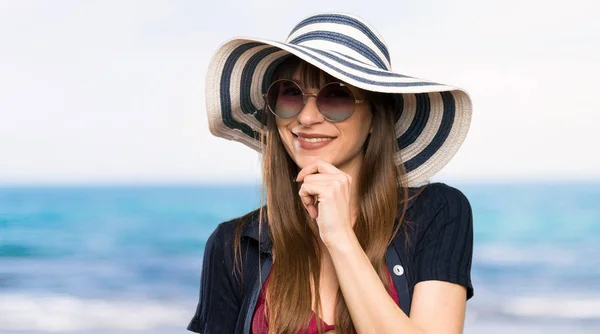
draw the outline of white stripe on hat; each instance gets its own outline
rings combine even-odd
[[[231,105],[231,112],[232,118],[236,119],[239,122],[245,123],[249,125],[254,129],[260,128],[261,126],[259,122],[254,117],[254,116],[243,113],[241,107],[240,90],[242,73],[247,64],[248,60],[256,53],[271,46],[266,45],[262,45],[249,49],[242,54],[241,54],[232,70],[229,91],[230,97],[232,98]]]
[[[402,113],[395,125],[395,131],[397,135],[399,133],[398,138],[406,132],[412,123],[416,113],[416,96],[412,94],[408,94],[403,97],[403,104]]]
[[[368,21],[361,17],[353,14],[343,13],[337,12],[339,13],[326,13],[316,14],[319,15],[326,15],[333,14],[343,16],[347,16],[345,17],[351,18],[359,22],[368,28],[383,44],[387,46],[388,45],[383,37],[375,27],[368,22]]]
[[[385,56],[369,37],[367,36],[361,31],[353,27],[347,25],[334,23],[315,23],[304,26],[296,31],[286,39],[286,43],[288,43],[297,37],[313,31],[329,31],[338,32],[342,31],[350,37],[364,44],[382,60],[388,69],[392,69],[390,63]],[[310,43],[315,41],[308,41],[297,44],[312,47]],[[365,58],[365,63],[375,65],[371,61]],[[322,47],[325,49],[336,50],[336,48]],[[352,51],[355,55],[357,52],[350,48],[345,48]],[[340,46],[342,45],[338,44],[336,45]],[[317,45],[316,48],[320,48]],[[355,57],[357,59],[361,59],[356,57]]]
[[[274,61],[285,55],[289,54],[289,52],[282,50],[280,50],[269,55],[264,58],[258,63],[253,75],[252,82],[252,92],[251,96],[253,103],[257,106],[262,109],[265,103],[262,93],[262,89],[264,77],[264,74],[269,65]],[[261,129],[258,126],[255,130]]]
[[[438,93],[428,93],[430,106],[429,115],[425,126],[414,142],[408,146],[404,148],[403,157],[404,161],[407,161],[413,158],[427,147],[438,131],[444,114],[443,111],[443,101],[441,95]]]
[[[373,66],[377,66],[376,64],[353,49],[341,44],[328,41],[316,40],[309,40],[296,44],[296,45],[310,48],[314,48],[318,49],[335,51],[337,52],[344,53],[356,59],[365,64]]]
[[[231,75],[231,80],[229,89],[231,98],[237,97],[233,100],[241,104],[240,94],[241,82],[241,75],[251,57],[257,53],[271,47],[270,45],[262,45],[246,50],[238,59]],[[233,107],[232,103],[232,114],[234,118],[248,124],[253,129],[257,131],[262,129],[262,124],[251,114],[245,114],[239,106]],[[256,94],[250,94],[250,99],[253,105],[253,112],[263,106],[262,98],[257,98]],[[257,86],[257,81],[253,80],[250,85],[251,89],[250,93],[256,91],[260,91],[260,86]],[[257,72],[255,68],[253,79]],[[259,64],[264,62],[264,58]]]
[[[468,95],[462,91],[455,91],[451,93],[457,103],[453,125],[447,138],[442,145],[427,161],[410,172],[406,176],[408,183],[412,186],[417,186],[426,182],[431,177],[445,166],[449,162],[459,149],[466,136],[470,126],[472,111],[472,106],[468,99]],[[405,151],[401,150],[395,153],[396,164],[410,160],[405,157]]]
[[[296,46],[310,55],[321,60],[328,65],[333,66],[359,78],[360,79],[354,79],[335,69],[329,68],[323,69],[327,72],[339,78],[344,77],[346,82],[358,87],[369,90],[382,91],[389,90],[389,92],[397,92],[399,87],[387,87],[364,82],[364,80],[368,80],[380,82],[399,83],[428,82],[422,79],[409,77],[397,77],[381,76],[365,73],[347,66],[329,58],[325,58],[320,54],[309,49],[304,48],[301,46]],[[408,93],[421,93],[425,91],[443,91],[455,89],[453,87],[440,84],[435,85],[421,86],[413,86],[401,87]],[[322,67],[321,63],[317,62],[309,56],[300,55],[292,48],[285,44],[273,41],[259,40],[263,42],[269,43],[295,54],[300,58],[310,63],[316,63],[318,67]],[[361,82],[357,85],[353,84],[352,82]]]

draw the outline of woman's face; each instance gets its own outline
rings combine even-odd
[[[316,98],[311,96],[307,98],[306,104],[297,116],[286,119],[276,117],[276,123],[280,137],[288,153],[300,169],[313,162],[316,158],[320,158],[347,172],[359,166],[362,161],[362,148],[371,129],[372,113],[368,102],[357,104],[353,114],[345,120],[340,122],[330,122],[320,113],[317,107]],[[318,93],[320,88],[306,87],[298,78],[302,76],[296,75],[294,79],[306,93]],[[358,101],[365,99],[365,92],[348,84]],[[314,137],[329,138],[318,142],[313,139],[306,140],[302,137]]]

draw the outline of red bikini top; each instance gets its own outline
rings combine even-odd
[[[264,334],[268,333],[268,321],[265,315],[265,302],[264,295],[269,281],[270,273],[269,273],[262,287],[256,307],[252,322],[252,334]],[[309,323],[308,334],[317,334],[317,320],[321,322],[324,332],[335,329],[335,325],[330,325],[325,322],[313,312],[312,317]],[[391,275],[388,269],[388,280],[390,283],[391,288],[388,292],[396,304],[400,305],[396,289],[393,283]],[[302,333],[301,329],[298,333]]]

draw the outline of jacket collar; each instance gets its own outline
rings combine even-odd
[[[249,213],[249,220],[244,224],[242,232],[242,238],[246,237],[253,239],[259,243],[261,251],[270,255],[272,255],[272,237],[271,232],[266,219],[267,215],[266,206],[264,206],[262,230],[259,237],[259,208]],[[412,198],[408,203],[407,207],[407,211],[413,206],[417,198]],[[409,197],[413,195],[417,189],[415,188],[409,188]]]
[[[252,211],[249,215],[249,220],[244,224],[242,232],[242,238],[247,237],[253,239],[259,243],[261,251],[269,254],[270,256],[272,253],[272,239],[270,229],[268,225],[266,217],[267,216],[266,205],[263,208],[263,219],[262,230],[259,237],[259,209]]]

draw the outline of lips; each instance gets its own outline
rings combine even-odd
[[[327,145],[333,141],[336,137],[318,137],[319,136],[314,137],[306,137],[294,135],[294,145],[296,149],[310,150],[314,150],[319,149]],[[320,136],[324,135],[319,135]]]
[[[300,140],[301,140],[313,143],[319,142],[332,140],[334,138],[312,138],[296,137]]]
[[[325,139],[330,138],[335,138],[335,136],[325,135],[327,134],[315,133],[297,132],[293,132],[293,133],[296,137],[307,138],[323,138]]]

